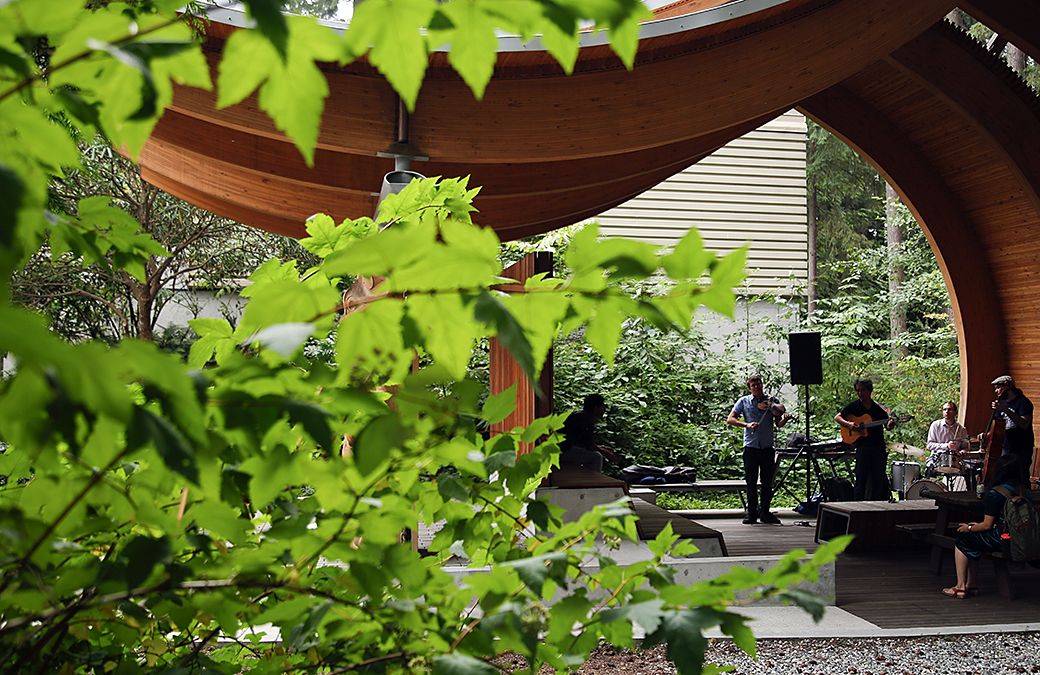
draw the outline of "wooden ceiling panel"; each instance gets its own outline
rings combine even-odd
[[[672,173],[747,130],[751,121],[772,118],[807,96],[848,76],[918,34],[949,9],[950,0],[789,0],[777,3],[757,3],[758,12],[740,16],[738,2],[719,11],[717,21],[690,21],[698,27],[651,35],[640,43],[637,68],[627,72],[604,46],[582,49],[573,76],[565,76],[544,52],[503,53],[483,100],[478,102],[439,54],[434,56],[414,113],[408,119],[408,141],[431,161],[412,167],[425,175],[472,175],[472,185],[482,185],[478,220],[506,233],[545,231],[596,214],[652,185],[646,181]],[[239,210],[251,208],[256,191],[232,195],[227,186],[256,184],[252,176],[236,181],[234,171],[269,173],[273,197],[256,210],[267,223],[291,184],[299,202],[305,194],[333,198],[335,206],[365,208],[342,217],[368,215],[368,200],[342,197],[378,191],[383,174],[392,169],[392,160],[378,158],[397,138],[397,101],[389,86],[365,62],[346,66],[324,65],[330,88],[313,168],[304,165],[293,147],[259,109],[255,97],[217,111],[215,93],[177,87],[171,113],[158,122],[155,145],[142,158],[152,177],[173,169],[167,181],[216,196]],[[206,46],[213,65],[231,29],[215,25]],[[292,205],[279,214],[287,218],[333,205]],[[196,165],[214,162],[209,168],[173,160],[179,152]]]

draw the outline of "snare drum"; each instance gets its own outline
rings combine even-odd
[[[921,479],[914,482],[906,492],[906,500],[914,500],[925,499],[925,497],[921,494],[923,490],[927,489],[931,491],[946,491],[945,486],[935,481],[927,479]]]
[[[891,488],[902,496],[912,484],[920,478],[921,466],[918,462],[893,462],[891,473]]]
[[[960,473],[960,462],[955,452],[948,449],[935,452],[933,456],[934,466],[937,472],[947,474]]]

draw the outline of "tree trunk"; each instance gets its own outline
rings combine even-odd
[[[907,330],[907,320],[905,306],[901,298],[901,288],[905,279],[905,270],[898,257],[903,243],[903,233],[897,217],[898,196],[893,188],[886,184],[886,233],[889,255],[890,336],[893,346],[894,355],[900,360],[908,355],[908,348],[900,343],[900,339]]]
[[[817,267],[818,263],[817,250],[817,193],[815,185],[810,184],[807,196],[807,245],[808,253],[807,308],[808,318],[811,324],[815,313],[818,298],[817,279]]]
[[[1026,67],[1026,57],[1025,53],[1013,44],[1009,43],[1006,48],[1006,59],[1010,68],[1021,75]]]

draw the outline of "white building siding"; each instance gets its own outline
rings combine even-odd
[[[673,245],[693,227],[697,228],[708,249],[723,255],[749,242],[747,293],[756,294],[771,291],[790,293],[807,280],[807,222],[805,176],[805,120],[800,114],[790,111],[760,128],[728,144],[708,157],[642,194],[596,218],[604,235],[629,237],[664,246]]]

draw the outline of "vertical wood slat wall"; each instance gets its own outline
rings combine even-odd
[[[804,117],[795,111],[790,111],[759,128],[729,143],[702,160],[634,198],[597,217],[602,235],[633,238],[662,246],[672,246],[692,228],[697,228],[707,250],[723,255],[749,242],[747,292],[755,294],[786,289],[793,279],[803,287],[807,280],[806,125]]]
[[[539,378],[539,386],[543,396],[538,396],[533,385],[507,350],[496,337],[491,337],[489,351],[490,395],[498,395],[517,383],[516,410],[502,422],[492,425],[491,430],[493,435],[506,432],[516,427],[525,427],[536,419],[553,413],[553,362],[551,350]],[[517,284],[504,284],[498,287],[502,291],[522,290],[525,280],[539,273],[552,272],[552,254],[547,252],[537,252],[528,255],[505,270],[501,276],[516,280]],[[530,452],[534,444],[520,443],[519,455]]]

